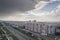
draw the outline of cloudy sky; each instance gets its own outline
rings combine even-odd
[[[54,1],[50,0],[52,1],[44,0],[45,1],[37,0],[0,0],[0,20],[13,21],[23,21],[34,20],[41,21],[54,22],[60,22],[60,1],[58,0],[52,0]]]

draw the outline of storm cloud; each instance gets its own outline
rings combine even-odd
[[[0,16],[3,15],[10,14],[12,12],[18,11],[23,12],[28,11],[34,9],[34,6],[37,4],[32,0],[0,0]]]
[[[36,4],[37,4],[42,0],[0,0],[0,16],[4,15],[8,15],[13,14],[13,12],[19,11],[20,12],[25,12],[30,10],[35,9]],[[46,1],[48,0],[44,0]]]

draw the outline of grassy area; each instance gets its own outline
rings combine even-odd
[[[51,36],[44,36],[44,39],[49,40],[55,40],[55,37],[50,35]]]
[[[32,34],[32,33],[24,31],[18,28],[14,27],[13,28],[17,30],[30,37],[31,37],[35,40],[38,40],[38,37],[34,35],[33,37],[31,36]]]
[[[0,26],[0,35],[2,39],[3,40],[8,40],[6,37],[4,32],[2,30]]]
[[[19,39],[8,30],[6,29],[8,28],[4,27],[3,28],[7,33],[9,36],[13,38],[13,40],[17,40]]]
[[[55,40],[56,36],[59,40],[60,36],[53,35],[49,35],[47,36],[43,36],[43,39],[46,40]],[[40,38],[41,40],[41,37]]]
[[[0,35],[3,34],[5,34],[1,29],[0,27]]]

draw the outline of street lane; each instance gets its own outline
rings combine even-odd
[[[32,38],[28,37],[17,30],[11,27],[6,26],[7,29],[11,32],[20,40],[30,40],[28,39],[34,40]]]
[[[20,40],[25,40],[27,39],[23,38],[19,32],[10,27],[7,27],[7,29],[11,32]]]

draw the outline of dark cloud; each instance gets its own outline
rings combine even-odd
[[[12,15],[10,14],[17,11],[22,12],[29,11],[30,10],[35,9],[35,5],[38,4],[36,3],[42,0],[0,0],[0,16],[4,15],[2,16],[7,15],[5,16]]]
[[[36,3],[34,2],[32,1],[34,0],[0,0],[0,15],[5,15],[15,11],[19,11],[23,12],[28,11],[34,9],[34,7]]]

